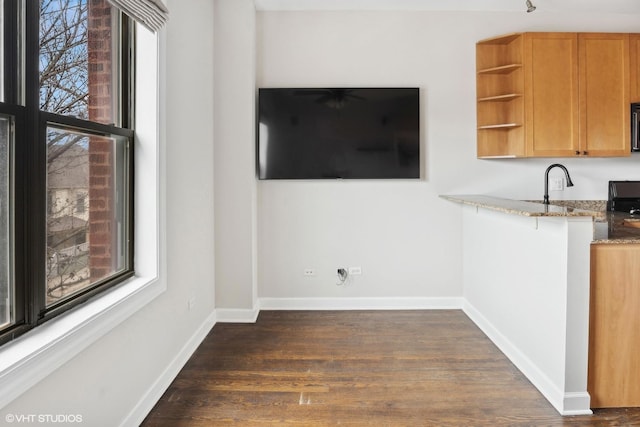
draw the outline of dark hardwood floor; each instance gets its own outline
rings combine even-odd
[[[217,324],[145,420],[143,426],[289,425],[312,426],[350,425],[397,426],[640,426],[640,409],[597,410],[592,416],[562,417],[474,324],[459,310],[433,311],[267,311],[261,313],[256,324]]]

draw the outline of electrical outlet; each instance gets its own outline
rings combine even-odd
[[[316,272],[315,270],[316,269],[308,268],[304,270],[303,275],[306,276],[315,276]]]
[[[359,267],[349,267],[348,271],[349,273],[349,275],[360,275],[362,274],[362,270],[361,267],[357,266]]]
[[[554,178],[550,179],[550,190],[553,191],[562,191],[564,188],[564,182],[562,177],[558,177],[560,178]]]

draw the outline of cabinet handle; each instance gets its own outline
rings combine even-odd
[[[583,155],[588,155],[588,151],[583,151]]]
[[[575,153],[575,155],[580,155],[580,151],[576,150]]]

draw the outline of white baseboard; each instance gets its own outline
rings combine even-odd
[[[458,297],[426,298],[394,297],[389,298],[379,297],[370,297],[368,298],[261,298],[259,302],[260,309],[267,310],[416,310],[439,309],[462,309],[463,299]]]
[[[543,395],[554,407],[561,415],[583,415],[592,414],[590,407],[590,397],[587,392],[581,393],[565,393],[561,390],[527,357],[506,337],[499,331],[474,307],[465,300],[463,307],[464,312],[525,376]]]
[[[252,309],[228,309],[220,308],[216,309],[218,323],[253,323],[257,320],[260,310],[417,310],[440,309],[462,309],[463,299],[455,297],[441,298],[383,298],[259,298],[258,306]]]
[[[592,414],[590,407],[590,396],[588,392],[576,392],[572,393],[564,393],[564,401],[563,410],[561,414],[564,416],[579,415],[587,415]]]
[[[185,365],[189,359],[216,323],[216,312],[214,311],[200,326],[178,353],[167,367],[157,379],[150,387],[133,409],[125,418],[121,424],[122,427],[136,425],[140,425]]]
[[[255,323],[259,314],[260,309],[256,307],[252,309],[230,309],[218,308],[216,309],[217,317],[217,321],[220,323]]]

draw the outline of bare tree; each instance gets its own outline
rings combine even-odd
[[[87,119],[88,115],[88,42],[87,21],[88,5],[87,0],[40,0],[40,108],[45,111]]]
[[[48,112],[88,119],[88,33],[87,29],[88,7],[87,0],[40,0],[40,53],[39,57],[40,69],[40,109]],[[47,136],[48,156],[48,163],[52,162],[80,141],[84,136],[49,132]]]
[[[64,287],[88,279],[86,251],[78,251],[78,244],[88,232],[88,222],[77,215],[77,211],[86,212],[87,207],[79,204],[89,202],[86,198],[81,201],[76,197],[76,192],[85,192],[88,185],[88,138],[84,135],[49,128],[46,135],[49,190],[47,225],[47,253],[48,257],[47,274],[47,292],[50,297],[64,296]],[[40,7],[39,52],[40,84],[40,110],[88,120],[89,87],[88,20],[89,0],[40,0]]]

